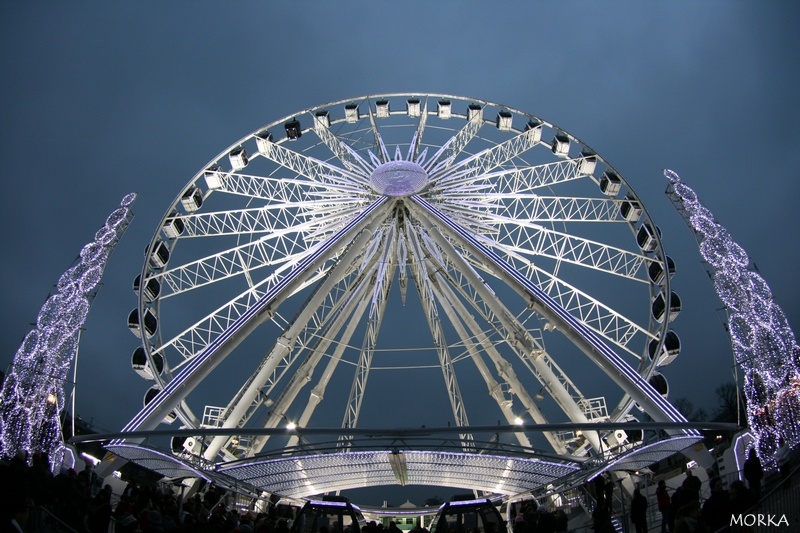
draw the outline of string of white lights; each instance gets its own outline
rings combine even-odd
[[[91,242],[84,246],[75,262],[59,279],[53,292],[42,306],[33,329],[25,336],[15,356],[0,393],[0,455],[10,457],[21,451],[46,454],[54,465],[61,465],[66,455],[59,418],[65,403],[64,384],[77,352],[80,330],[86,320],[90,306],[110,254],[133,217],[130,207],[137,197],[134,192],[123,197],[119,207],[110,214]]]
[[[770,289],[759,273],[751,269],[749,259],[743,248],[734,241],[726,229],[715,221],[710,211],[700,203],[695,192],[682,182],[677,173],[665,169],[664,174],[670,183],[667,193],[682,205],[684,218],[697,236],[701,255],[714,269],[713,281],[716,292],[727,308],[729,316],[729,330],[735,362],[743,371],[749,425],[756,439],[756,448],[761,460],[773,465],[780,439],[784,439],[792,448],[800,443],[800,347],[782,309],[774,301]]]

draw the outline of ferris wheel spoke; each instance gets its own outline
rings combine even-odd
[[[645,340],[652,338],[652,334],[645,328],[636,324],[626,317],[556,276],[534,265],[526,258],[496,242],[474,236],[487,247],[498,251],[505,260],[516,267],[517,271],[539,287],[571,314],[596,333],[624,350],[637,359],[641,359],[642,355],[632,347],[645,345]],[[482,264],[482,268],[492,273],[491,265]]]
[[[376,166],[391,160],[389,154],[379,130],[373,111],[372,104],[368,101],[368,119],[373,136],[375,149],[376,154],[371,151],[369,153],[372,163]],[[377,111],[377,102],[376,104],[376,113]]]
[[[530,257],[529,261],[537,257],[545,257],[596,270],[644,284],[649,282],[645,275],[647,267],[657,259],[600,242],[551,229],[541,224],[542,220],[482,213],[479,205],[467,204],[457,209],[442,205],[441,209],[455,220],[482,236],[487,245],[500,249],[504,249],[508,255],[513,254],[519,257]]]
[[[484,243],[498,250],[506,260],[517,266],[517,271],[533,282],[571,314],[596,333],[625,351],[639,361],[642,357],[641,353],[636,349],[655,337],[648,329],[635,323],[624,315],[551,273],[532,264],[529,260],[520,257],[514,252],[492,243]]]
[[[164,291],[160,298],[164,299],[217,282],[239,276],[247,276],[248,283],[252,284],[251,274],[267,267],[285,264],[294,264],[307,255],[312,247],[320,238],[311,238],[318,231],[319,221],[294,225],[283,231],[274,231],[255,241],[231,248],[219,253],[159,272],[145,279],[158,281]],[[326,234],[331,229],[326,228]],[[338,223],[331,226],[337,227]]]
[[[431,174],[430,179],[436,188],[445,188],[455,183],[459,183],[477,176],[483,175],[517,157],[534,146],[539,142],[533,134],[533,130],[520,133],[504,142],[499,143],[476,154],[460,161],[446,169],[439,170],[436,174]]]
[[[424,166],[425,170],[433,176],[450,168],[457,157],[461,154],[464,149],[475,137],[483,125],[482,114],[482,110],[468,119],[465,125],[438,150]]]
[[[540,189],[570,182],[580,179],[591,177],[596,165],[584,164],[587,160],[586,156],[576,158],[568,158],[553,162],[504,170],[486,175],[497,181],[497,191],[511,195],[522,194]]]
[[[493,359],[497,351],[496,346],[478,326],[476,321],[472,318],[467,309],[455,295],[445,281],[445,277],[441,272],[437,272],[435,276],[441,280],[434,286],[439,300],[443,302],[442,308],[456,332],[472,361],[483,379],[489,394],[495,401],[506,420],[507,424],[511,425],[515,423],[517,415],[511,408],[512,401],[508,398],[502,385],[495,380],[480,354],[478,346]],[[537,406],[531,405],[530,413],[535,423],[546,423],[545,417]],[[520,432],[514,434],[520,445],[528,447],[532,444],[524,433]],[[509,381],[502,376],[508,389],[514,388]],[[548,437],[549,431],[544,435]]]
[[[586,324],[566,310],[554,299],[548,295],[538,286],[502,258],[450,220],[420,196],[415,196],[409,206],[422,217],[430,216],[429,222],[443,224],[449,232],[453,232],[462,245],[485,257],[500,269],[498,273],[504,277],[507,282],[535,300],[534,305],[545,319],[556,322],[559,329],[566,328],[563,333],[573,342],[580,346],[582,352],[596,362],[611,379],[630,394],[632,398],[645,408],[654,419],[682,421],[686,418],[671,405],[634,369],[612,349],[593,331]],[[693,436],[698,433],[693,430],[683,430],[685,434]]]
[[[511,313],[470,267],[468,263],[455,248],[451,247],[445,238],[437,235],[432,238],[441,246],[446,246],[442,253],[451,266],[443,265],[436,271],[441,275],[452,271],[459,272],[458,276],[472,289],[461,293],[493,328],[508,346],[512,348],[523,361],[534,368],[533,376],[546,388],[565,414],[574,422],[587,422],[588,418],[582,406],[586,403],[582,394],[571,382],[559,380],[553,371],[553,367],[547,364],[541,356],[543,352],[528,331]],[[454,296],[450,300],[452,304],[461,308],[459,314],[471,327],[476,337],[494,363],[498,373],[510,386],[534,420],[544,420],[532,397],[527,393],[511,365],[500,355],[495,346],[479,328],[470,314]],[[547,437],[556,449],[566,450],[553,434]],[[597,434],[586,434],[597,450],[601,449]],[[459,283],[455,287],[463,290],[464,284]]]
[[[266,400],[273,397],[277,386],[300,355],[309,350],[321,357],[332,341],[331,333],[324,334],[323,330],[331,320],[342,314],[342,308],[352,296],[356,282],[360,275],[360,271],[351,267],[361,253],[361,243],[374,236],[363,234],[339,259],[326,279],[311,296],[300,313],[285,329],[259,366],[228,404],[221,428],[244,427]],[[226,437],[215,437],[208,445],[204,453],[205,458],[211,460],[226,443]],[[285,405],[285,399],[278,398],[277,406]]]
[[[183,225],[183,230],[178,237],[182,238],[213,237],[219,236],[268,234],[275,231],[286,233],[290,228],[294,231],[307,231],[308,220],[313,218],[338,214],[342,217],[354,212],[363,205],[363,198],[352,202],[343,197],[337,205],[331,205],[331,200],[309,199],[303,201],[268,204],[262,207],[241,209],[204,213],[198,213],[176,216],[170,219]],[[293,229],[298,225],[303,225],[300,229]]]
[[[209,188],[212,193],[222,193],[264,200],[279,205],[283,204],[290,205],[303,202],[308,199],[314,200],[318,198],[324,199],[328,195],[337,194],[351,201],[358,199],[357,193],[361,190],[355,185],[345,182],[328,183],[324,182],[314,182],[304,178],[290,177],[260,176],[233,172],[225,174],[217,172],[209,182]]]
[[[185,226],[180,238],[210,237],[247,234],[266,234],[280,229],[293,227],[300,219],[296,210],[304,205],[302,202],[276,204],[255,208],[240,209],[216,212],[177,216],[174,220],[179,220]]]
[[[343,330],[340,340],[336,345],[316,385],[309,393],[309,400],[299,418],[297,423],[302,427],[307,426],[316,409],[320,404],[329,383],[337,367],[340,363],[343,355],[355,333],[359,320],[366,314],[370,299],[366,298],[367,288],[365,282],[359,285],[364,289],[360,297],[354,298],[358,303],[352,305],[353,312],[349,320],[343,320],[333,323],[331,334]],[[324,349],[332,342],[329,338],[324,338],[325,346],[320,346],[315,350],[315,354],[322,354]],[[290,439],[288,446],[296,445],[299,438],[295,436]]]
[[[578,222],[613,222],[628,223],[620,214],[620,207],[623,201],[616,199],[605,199],[541,196],[534,194],[517,194],[495,193],[473,194],[467,191],[461,194],[455,193],[450,201],[442,204],[442,209],[468,211],[460,207],[463,202],[473,206],[485,205],[484,211],[492,213],[505,223],[514,223],[518,220],[523,223]]]
[[[397,228],[393,223],[386,233],[386,239],[374,277],[375,282],[371,292],[371,301],[367,317],[366,330],[363,341],[341,427],[346,428],[352,428],[357,426],[365,390],[371,367],[378,335],[386,308],[388,295],[391,287],[396,259],[393,254]],[[350,437],[341,436],[340,443],[350,442]]]
[[[492,241],[492,246],[520,256],[528,257],[529,262],[536,257],[544,257],[592,269],[640,283],[649,283],[646,274],[646,266],[652,262],[652,258],[592,240],[574,236],[568,233],[554,231],[538,224],[508,219],[503,227],[505,229],[499,241]]]
[[[359,154],[352,148],[337,137],[330,129],[330,125],[324,120],[315,119],[314,131],[320,139],[353,176],[356,176],[355,180],[365,185],[369,184],[367,178],[373,167]]]
[[[331,187],[354,191],[359,190],[359,183],[365,183],[365,176],[360,173],[350,171],[312,157],[297,152],[277,143],[266,143],[261,145],[260,155],[316,183],[324,184]]]
[[[486,292],[480,289],[485,283],[468,261],[459,262],[445,261],[436,272],[449,282],[441,285],[449,290],[450,287],[454,288],[465,302],[469,302],[472,308],[497,332],[504,332],[501,336],[506,338],[510,346],[523,346],[525,350],[515,349],[523,363],[544,386],[547,382],[530,362],[540,360],[558,376],[558,382],[568,390],[571,397],[579,404],[586,404],[587,400],[577,387],[555,363],[549,356],[544,348],[540,339],[541,331],[538,331],[539,338],[523,324],[499,299],[492,297],[485,299]],[[470,321],[471,314],[464,310],[459,315]],[[461,303],[455,296],[449,296],[448,300]],[[449,256],[455,256],[458,252],[453,251]],[[494,342],[488,342],[487,346],[494,346]],[[472,326],[473,331],[478,331],[477,326]]]
[[[433,337],[444,379],[455,421],[457,426],[470,426],[455,372],[451,355],[435,302],[436,298],[435,291],[430,282],[433,273],[428,271],[425,259],[426,255],[421,248],[417,235],[411,233],[409,241],[412,255],[418,259],[411,264],[412,273],[420,298],[428,325]],[[473,436],[468,433],[462,433],[460,437],[463,448],[472,448]]]
[[[301,288],[311,273],[326,271],[325,266],[338,256],[348,239],[353,239],[364,232],[371,233],[385,211],[387,198],[383,197],[376,200],[362,213],[325,242],[320,244],[311,254],[295,265],[295,268],[278,276],[274,275],[267,279],[272,282],[256,302],[245,309],[237,310],[240,314],[234,321],[222,316],[227,323],[221,332],[209,331],[199,339],[206,344],[192,354],[192,360],[164,387],[160,393],[135,416],[122,431],[130,431],[144,427],[153,427],[205,378],[222,360],[226,358],[241,340],[269,316],[268,310],[273,311],[291,295]],[[219,324],[215,319],[210,325],[217,328]],[[213,337],[212,342],[206,341],[208,337]]]
[[[528,351],[520,349],[518,337],[508,338],[508,332],[494,318],[500,315],[511,317],[510,312],[497,302],[490,306],[481,300],[467,299],[474,310],[479,312],[509,346],[513,346],[520,360],[544,389],[560,388],[551,395],[573,422],[584,422],[583,417],[576,417],[574,413],[581,412],[587,414],[583,406],[590,403],[577,388],[564,374],[544,373],[535,367],[543,365],[553,366],[544,349],[530,342],[532,349]],[[439,283],[440,290],[445,295],[450,306],[457,310],[454,319],[462,318],[471,332],[471,341],[465,343],[469,350],[478,344],[488,356],[511,393],[517,397],[525,410],[537,424],[548,424],[547,419],[509,364],[498,351],[496,342],[480,329],[472,315],[450,289],[447,283]],[[519,413],[514,413],[510,408],[511,403],[510,398],[506,398],[501,387],[492,380],[485,378],[490,394],[496,401],[505,415],[509,425],[513,425]],[[566,453],[566,446],[553,432],[545,432],[545,436],[555,450]],[[477,354],[472,355],[481,374],[488,371]],[[524,434],[516,434],[521,445],[525,446],[527,439]],[[513,327],[514,332],[525,330],[517,320]],[[437,274],[445,278],[444,269]],[[572,401],[564,401],[564,397],[571,397]],[[490,310],[497,305],[498,311]],[[462,338],[467,339],[466,334],[462,334]]]
[[[288,375],[289,381],[280,393],[275,404],[263,427],[276,427],[284,418],[285,412],[308,382],[315,368],[326,354],[331,345],[335,344],[334,352],[318,382],[310,394],[310,403],[297,423],[306,423],[324,394],[327,385],[362,317],[369,306],[371,287],[365,280],[371,278],[376,269],[377,261],[368,259],[365,270],[359,271],[353,282],[336,302],[329,316],[330,320],[317,321],[315,316],[307,321],[309,331],[314,331],[314,335],[305,346],[305,358],[295,371],[288,373],[290,363],[285,364],[280,376],[270,382],[268,392],[271,392],[281,378]],[[268,435],[256,437],[248,454],[252,455],[259,452],[267,442]],[[292,355],[294,360],[299,359],[304,351],[298,351]],[[344,331],[338,341],[335,340],[341,331]]]
[[[420,111],[419,118],[414,136],[413,137],[407,154],[406,159],[410,161],[415,161],[419,164],[424,165],[427,155],[427,148],[424,148],[422,152],[420,152],[423,137],[427,123],[428,113],[428,103],[426,98],[424,105]],[[409,109],[409,114],[412,114]]]
[[[222,306],[216,309],[171,339],[163,343],[152,351],[155,353],[160,353],[166,356],[169,349],[174,349],[185,360],[181,366],[192,359],[208,345],[266,293],[268,287],[276,282],[277,277],[264,279],[259,285],[245,291]],[[171,370],[176,370],[180,366],[173,366]]]
[[[512,166],[482,173],[464,171],[438,186],[442,189],[437,191],[430,197],[446,201],[454,195],[464,194],[465,188],[468,195],[477,196],[485,195],[489,196],[500,195],[508,197],[530,193],[539,189],[590,177],[594,169],[582,164],[586,159],[582,157],[528,166]]]
[[[253,303],[261,298],[290,273],[308,255],[303,255],[288,263],[283,265],[262,281],[214,311],[173,338],[159,346],[154,352],[164,354],[167,348],[175,349],[182,357],[188,360],[207,346],[218,336],[225,331],[246,311],[252,307]],[[320,278],[329,267],[322,267],[309,272],[308,277],[312,280]],[[282,294],[276,302],[276,307],[284,300],[291,294]],[[330,264],[335,261],[337,255],[333,255],[326,261]]]
[[[317,342],[307,350],[306,357],[297,370],[292,373],[287,384],[281,392],[275,407],[263,427],[277,427],[283,418],[283,413],[299,394],[308,382],[314,369],[322,360],[331,345],[335,345],[324,370],[316,385],[309,393],[309,402],[298,420],[298,424],[303,425],[307,423],[324,395],[327,386],[335,369],[339,365],[359,322],[369,308],[369,285],[361,281],[348,296],[344,306],[339,307],[340,311],[335,315],[323,334],[316,335]],[[255,454],[261,450],[268,439],[267,435],[256,439],[250,453]],[[340,331],[341,335],[338,340],[334,340]]]

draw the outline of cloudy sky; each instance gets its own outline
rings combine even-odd
[[[339,99],[387,92],[446,93],[492,101],[535,114],[575,135],[614,165],[635,189],[662,230],[665,246],[679,268],[672,285],[683,298],[684,311],[674,325],[683,342],[683,355],[667,370],[674,396],[713,408],[715,386],[732,379],[732,360],[716,297],[701,263],[694,238],[664,194],[663,167],[676,170],[749,253],[795,327],[800,323],[798,216],[800,143],[800,68],[800,11],[795,2],[528,2],[154,2],[3,2],[0,6],[0,175],[5,190],[0,199],[3,295],[0,311],[0,364],[6,368],[53,285],[126,193],[137,192],[136,218],[112,257],[84,332],[79,357],[77,413],[104,429],[119,430],[138,409],[145,385],[129,368],[136,340],[126,329],[126,316],[135,303],[130,283],[141,268],[142,254],[165,210],[197,171],[224,148],[258,127],[311,106]]]

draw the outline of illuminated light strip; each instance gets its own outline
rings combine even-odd
[[[509,276],[523,287],[534,298],[557,316],[576,333],[590,344],[592,348],[610,362],[626,381],[634,386],[646,395],[658,412],[649,414],[655,418],[655,415],[661,415],[674,422],[686,422],[685,417],[667,401],[645,380],[617,354],[603,342],[597,334],[570,314],[552,298],[512,267],[501,257],[444,214],[417,194],[410,198],[421,206],[482,254],[491,260]],[[699,437],[701,433],[692,429],[683,429],[682,432],[688,436]],[[641,405],[648,403],[637,399]]]
[[[172,400],[179,388],[185,388],[186,382],[201,366],[211,365],[205,372],[209,372],[221,361],[213,361],[213,356],[232,339],[254,318],[264,312],[277,296],[288,286],[294,282],[315,263],[338,245],[343,238],[369,218],[387,201],[387,197],[380,197],[330,238],[319,246],[316,250],[298,263],[296,267],[236,320],[198,355],[178,374],[123,428],[123,432],[136,430],[146,424],[155,427],[160,421],[179,401]],[[123,440],[113,440],[113,444],[120,444]]]
[[[132,219],[130,207],[137,197],[134,192],[123,197],[121,203],[106,219],[105,224],[94,234],[94,240],[83,247],[74,263],[59,279],[56,285],[57,292],[51,294],[42,306],[37,318],[36,325],[25,337],[15,356],[13,364],[0,392],[0,455],[11,456],[18,450],[44,453],[50,457],[54,467],[74,465],[74,456],[63,444],[59,415],[65,407],[64,384],[69,368],[76,359],[81,329],[88,315],[95,291],[104,271],[108,258]]]
[[[304,469],[315,472],[318,476],[313,479],[322,483],[319,489],[324,492],[335,487],[343,489],[365,486],[358,472],[356,476],[349,476],[355,469],[369,468],[371,486],[387,484],[396,479],[388,471],[385,480],[382,476],[384,466],[388,467],[385,450],[365,452],[355,452],[304,456],[303,461],[293,458],[269,459],[248,463],[254,459],[240,460],[217,466],[217,474],[257,486],[269,492],[276,492],[295,497],[303,497],[319,494],[308,487],[311,480]],[[579,465],[567,463],[557,463],[545,460],[525,458],[511,458],[495,455],[481,455],[458,452],[434,452],[401,450],[409,462],[410,474],[409,480],[416,484],[439,484],[443,482],[456,482],[460,485],[468,480],[495,485],[497,480],[504,480],[500,492],[508,495],[518,493],[532,486],[555,482],[565,476],[571,476],[583,471]],[[509,476],[502,475],[507,471],[511,472]]]
[[[744,372],[744,391],[748,406],[747,412],[749,424],[755,438],[758,455],[768,464],[775,465],[779,439],[783,438],[793,447],[800,444],[800,374],[797,355],[800,348],[781,308],[774,301],[768,286],[760,275],[749,268],[750,261],[744,249],[735,242],[725,227],[716,222],[711,212],[701,204],[695,192],[681,181],[680,175],[666,168],[663,175],[671,182],[667,194],[697,237],[701,255],[714,269],[713,279],[714,287],[728,314],[729,331],[735,362]]]

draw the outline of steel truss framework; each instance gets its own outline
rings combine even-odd
[[[146,430],[177,419],[184,428],[235,430],[236,434],[172,442],[173,452],[215,461],[253,460],[273,437],[252,428],[277,428],[288,421],[306,428],[337,415],[343,428],[359,428],[374,378],[396,370],[437,369],[441,374],[453,425],[462,428],[499,417],[508,425],[520,420],[540,424],[563,419],[576,423],[632,421],[634,407],[660,422],[684,421],[655,386],[665,381],[657,370],[677,356],[678,347],[666,345],[677,309],[670,285],[671,262],[664,253],[659,232],[635,192],[611,165],[575,137],[534,116],[496,104],[452,96],[395,94],[333,102],[275,121],[234,143],[195,175],[170,204],[148,248],[138,285],[138,320],[130,324],[147,355],[136,371],[153,382],[144,408],[122,431]],[[542,443],[532,443],[524,431],[513,434],[520,446],[548,445],[555,453],[601,457],[609,447],[634,445],[623,431],[546,432]],[[397,325],[398,305],[420,308],[416,321]],[[463,452],[478,453],[474,436],[466,430],[458,436]],[[347,453],[351,441],[343,434],[338,450]],[[235,390],[222,392],[222,383],[237,383]],[[289,436],[286,446],[298,445],[298,437]],[[677,433],[694,439],[694,429]],[[463,375],[471,375],[466,395]],[[131,446],[118,438],[115,446]]]

